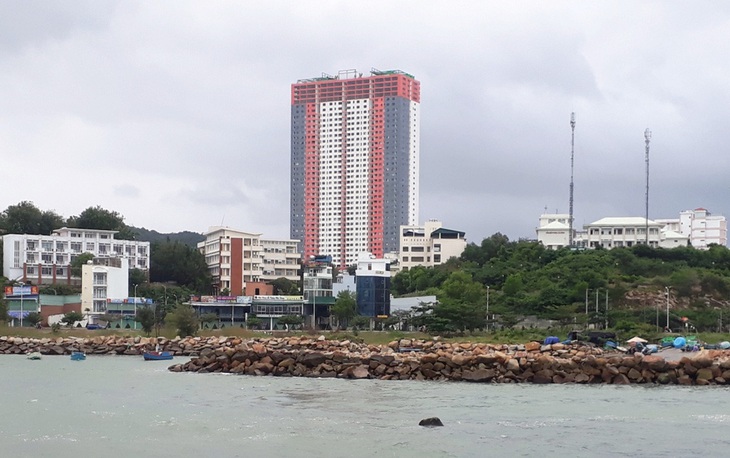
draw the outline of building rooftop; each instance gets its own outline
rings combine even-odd
[[[586,225],[587,226],[644,226],[647,224],[647,220],[643,217],[606,217]],[[652,220],[648,220],[648,224],[652,226],[660,226],[663,225]]]

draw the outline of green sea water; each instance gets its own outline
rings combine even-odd
[[[722,457],[730,455],[730,390],[722,387],[685,388],[676,387],[549,385],[490,385],[465,383],[258,377],[211,374],[171,373],[167,369],[171,362],[144,362],[141,357],[90,356],[79,363],[59,355],[32,362],[20,356],[0,356],[0,457],[179,457],[206,456],[229,457],[401,457],[624,456],[657,457],[686,456]],[[437,415],[446,426],[439,428],[418,427],[419,420]]]

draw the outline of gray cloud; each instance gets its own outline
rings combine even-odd
[[[7,1],[0,6],[0,136],[7,175],[1,207],[28,200],[69,217],[94,204],[123,213],[128,223],[164,231],[202,230],[219,223],[276,237],[288,237],[290,84],[298,80],[353,67],[366,74],[371,68],[406,70],[422,82],[421,219],[438,218],[477,242],[499,230],[512,238],[533,237],[538,215],[545,209],[567,211],[570,169],[570,113],[576,111],[575,213],[578,224],[605,216],[644,215],[644,128],[652,129],[650,216],[674,217],[682,210],[701,206],[730,217],[730,206],[726,199],[728,84],[730,7],[708,2],[686,4],[626,1],[606,3],[546,2],[372,2],[354,15],[350,4],[339,2],[270,2],[260,6],[221,2],[47,2]],[[86,183],[94,189],[94,202],[56,191],[71,183]]]

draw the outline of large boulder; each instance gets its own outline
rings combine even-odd
[[[327,357],[323,354],[318,352],[310,352],[312,353],[307,353],[302,356],[298,361],[308,367],[315,367],[325,362]]]
[[[419,426],[430,427],[435,427],[444,426],[441,420],[437,417],[431,417],[429,418],[423,419],[419,422]]]
[[[466,381],[475,382],[485,382],[490,381],[496,376],[496,372],[492,369],[476,369],[478,370],[471,371],[467,370],[463,372],[461,378]]]

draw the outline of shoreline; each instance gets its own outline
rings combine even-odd
[[[168,367],[171,372],[224,373],[263,376],[332,377],[350,379],[461,381],[484,383],[511,383],[560,384],[564,383],[695,385],[730,385],[730,351],[709,350],[683,355],[676,354],[630,355],[606,351],[585,343],[543,345],[537,342],[515,345],[502,345],[478,343],[452,343],[435,340],[417,340],[403,339],[384,345],[373,345],[319,338],[297,337],[242,338],[236,337],[191,337],[170,339],[149,337],[98,336],[91,338],[64,337],[28,338],[2,336],[0,340],[0,354],[23,354],[36,350],[45,355],[69,355],[75,351],[82,351],[89,355],[121,355],[140,356],[157,345],[176,356],[190,356],[190,361]]]

